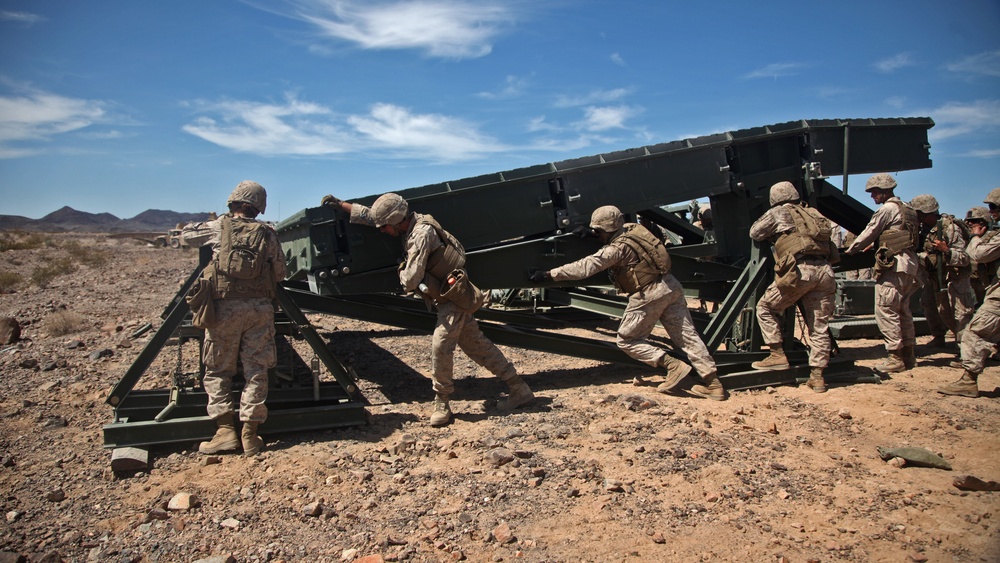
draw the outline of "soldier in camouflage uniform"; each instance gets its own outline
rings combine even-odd
[[[533,271],[529,278],[537,283],[549,280],[558,282],[585,279],[607,269],[618,292],[630,296],[617,335],[617,345],[629,356],[649,365],[666,369],[666,381],[656,389],[664,393],[671,391],[691,370],[691,366],[673,357],[665,350],[650,343],[648,337],[658,321],[662,323],[670,339],[685,352],[706,385],[694,385],[689,391],[696,395],[720,401],[725,399],[725,391],[718,377],[715,362],[694,326],[681,285],[669,271],[669,255],[661,242],[643,226],[633,223],[625,223],[621,211],[612,205],[595,209],[589,226],[605,246],[592,255],[549,271]]]
[[[875,315],[877,325],[883,336],[888,358],[875,368],[882,373],[897,373],[913,368],[917,362],[914,354],[915,334],[912,315],[910,311],[910,299],[920,287],[917,258],[914,250],[918,241],[919,229],[915,211],[893,194],[897,184],[890,174],[880,173],[872,176],[866,183],[866,190],[880,207],[873,215],[869,223],[846,250],[846,254],[856,254],[874,246],[876,266]]]
[[[965,252],[966,243],[960,228],[950,216],[941,216],[937,199],[930,195],[925,194],[914,197],[910,204],[917,212],[921,230],[918,246],[918,257],[920,264],[920,274],[925,288],[921,295],[921,303],[933,336],[929,346],[941,347],[945,345],[944,334],[950,329],[956,336],[956,342],[961,343],[962,333],[968,325],[975,310],[976,300],[970,281],[972,270],[969,257]]]
[[[809,357],[810,377],[806,385],[814,391],[821,393],[827,391],[822,373],[828,364],[831,347],[828,321],[833,312],[836,287],[831,261],[839,261],[839,254],[831,238],[832,226],[829,220],[815,210],[800,203],[800,194],[791,182],[780,182],[770,187],[769,200],[771,208],[755,221],[749,232],[751,238],[758,241],[770,241],[774,246],[776,265],[775,280],[770,284],[757,304],[756,313],[763,337],[770,350],[768,357],[751,365],[756,369],[789,369],[789,364],[782,345],[783,341],[780,325],[780,317],[788,307],[801,301],[803,317],[809,330],[810,353]]]
[[[258,436],[258,426],[267,418],[268,370],[276,365],[274,306],[276,284],[286,276],[286,266],[280,244],[274,229],[255,218],[266,209],[266,190],[256,182],[243,181],[234,189],[227,202],[230,212],[215,220],[187,225],[181,234],[188,246],[199,247],[209,243],[213,249],[213,261],[207,266],[203,278],[212,278],[216,321],[205,333],[203,362],[206,369],[203,385],[208,395],[208,415],[215,420],[218,428],[212,440],[199,444],[199,453],[210,454],[237,449],[242,444],[244,455],[253,456],[261,450],[264,441]],[[239,361],[242,365],[245,384],[240,398],[239,418],[243,423],[241,435],[237,437],[234,421],[232,389]],[[253,262],[238,262],[231,259],[236,254],[247,256],[247,252],[254,254]]]
[[[452,297],[449,287],[460,282],[450,275],[465,265],[465,251],[459,241],[440,226],[432,216],[409,211],[408,203],[398,194],[388,193],[378,197],[371,207],[342,201],[330,195],[324,197],[321,203],[349,213],[351,222],[376,227],[383,233],[405,238],[405,261],[400,264],[399,278],[405,292],[418,292],[435,303],[437,310],[437,321],[432,339],[433,387],[436,394],[430,426],[443,426],[451,420],[450,397],[454,391],[454,351],[458,346],[474,361],[498,377],[508,386],[509,396],[497,404],[500,411],[509,411],[534,399],[533,393],[504,354],[483,334],[473,314],[484,304],[484,295],[469,282],[465,296]]]
[[[990,216],[983,207],[971,208],[966,217],[966,221],[972,233],[971,239],[966,249],[966,253],[977,265],[983,280],[987,285],[985,298],[966,329],[963,333],[961,343],[961,353],[963,373],[959,379],[938,389],[941,394],[964,396],[973,398],[978,397],[978,377],[984,369],[986,359],[994,352],[995,346],[1000,340],[1000,281],[997,274],[1000,263],[1000,231],[990,229]]]

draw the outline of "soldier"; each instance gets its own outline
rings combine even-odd
[[[993,353],[994,347],[1000,340],[1000,282],[997,278],[998,260],[1000,260],[1000,236],[997,236],[998,231],[989,229],[989,216],[983,207],[971,208],[966,217],[966,221],[973,235],[966,250],[969,257],[979,265],[985,283],[988,283],[985,299],[974,315],[967,328],[963,333],[961,343],[961,355],[964,372],[959,379],[938,389],[938,393],[978,398],[978,377],[983,371],[986,359]]]
[[[625,223],[621,211],[613,206],[602,206],[593,212],[590,224],[591,231],[604,245],[597,253],[549,271],[535,270],[529,276],[533,282],[581,280],[606,270],[619,293],[630,297],[618,330],[617,345],[629,356],[649,365],[666,369],[666,381],[656,388],[663,393],[671,391],[692,370],[691,366],[677,359],[647,340],[658,320],[662,323],[670,339],[684,351],[706,384],[696,385],[690,390],[695,395],[721,401],[725,399],[725,391],[717,375],[716,364],[694,326],[681,285],[669,271],[670,261],[666,248],[655,236],[639,224]]]
[[[970,257],[970,265],[972,269],[971,284],[976,297],[976,304],[984,303],[986,290],[997,278],[997,262],[979,263]],[[986,232],[981,237],[984,243],[991,239],[996,234],[997,228],[990,210],[986,207],[978,206],[969,210],[965,221],[968,226],[970,220],[983,223],[986,227]]]
[[[215,323],[206,329],[203,362],[206,369],[203,384],[208,397],[207,413],[216,421],[218,429],[212,440],[199,444],[199,452],[206,454],[234,450],[242,444],[244,455],[253,456],[263,448],[263,441],[257,434],[258,426],[267,418],[268,370],[276,365],[274,305],[276,286],[286,276],[286,266],[276,232],[269,226],[255,218],[266,209],[266,191],[259,183],[245,180],[236,186],[226,202],[230,212],[215,220],[187,225],[183,230],[183,238],[188,245],[195,247],[212,244],[213,259],[201,277],[212,280]],[[243,423],[241,437],[236,436],[232,396],[232,381],[237,372],[237,362],[242,364],[245,383],[240,399],[239,418]]]
[[[944,335],[949,329],[955,334],[958,344],[962,339],[962,333],[968,325],[975,310],[976,300],[970,281],[971,269],[969,257],[965,252],[966,242],[960,228],[951,217],[940,215],[938,202],[933,196],[924,194],[914,197],[909,204],[916,210],[920,227],[920,240],[918,244],[920,272],[925,289],[921,295],[921,302],[933,336],[929,346],[941,347],[945,345]]]
[[[880,207],[873,215],[869,223],[846,250],[847,254],[855,254],[866,250],[876,242],[875,263],[876,282],[875,311],[876,324],[883,335],[888,358],[875,368],[884,373],[897,373],[913,368],[916,362],[914,352],[915,334],[910,305],[911,296],[919,289],[918,264],[914,249],[918,241],[919,228],[915,211],[893,194],[897,183],[889,174],[880,173],[872,176],[866,183],[866,190]]]
[[[988,206],[994,224],[1000,223],[1000,186],[990,191],[984,201]]]
[[[776,265],[775,278],[757,303],[756,314],[763,337],[770,350],[769,356],[751,365],[756,369],[786,369],[790,367],[782,345],[783,339],[780,327],[780,317],[788,307],[800,302],[804,319],[809,329],[810,353],[809,357],[810,377],[806,385],[815,392],[822,393],[826,391],[823,373],[829,362],[831,339],[827,324],[834,307],[836,284],[831,263],[839,261],[839,254],[831,238],[832,227],[830,221],[817,211],[801,203],[799,193],[793,184],[787,181],[774,184],[769,191],[770,209],[754,222],[749,233],[753,240],[771,242],[774,248]]]
[[[433,388],[436,394],[429,422],[431,426],[443,426],[451,420],[450,397],[454,391],[453,373],[455,347],[459,347],[473,360],[501,379],[509,388],[509,397],[498,404],[500,411],[508,411],[534,400],[533,393],[517,372],[514,366],[492,342],[485,337],[473,315],[484,303],[484,294],[470,282],[464,270],[457,277],[451,275],[465,266],[465,252],[460,242],[448,232],[430,215],[411,212],[405,199],[394,193],[387,193],[376,199],[371,208],[342,201],[330,195],[323,197],[322,204],[350,213],[350,222],[372,226],[389,235],[405,238],[405,256],[399,270],[399,278],[405,292],[419,292],[436,304],[437,320],[432,339]]]

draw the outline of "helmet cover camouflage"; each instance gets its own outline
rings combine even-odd
[[[241,202],[249,204],[258,210],[261,215],[265,212],[266,204],[266,191],[261,185],[252,181],[246,180],[239,183],[232,192],[227,201],[227,205],[236,202]]]
[[[798,191],[792,183],[787,181],[782,181],[771,186],[769,194],[769,200],[772,207],[780,204],[787,203],[796,202],[800,200],[800,195]]]
[[[377,229],[387,225],[396,225],[400,223],[405,219],[409,212],[406,200],[397,194],[393,193],[386,193],[376,199],[372,206],[372,218]]]
[[[988,204],[991,203],[995,205],[1000,206],[1000,187],[992,189],[983,202]]]
[[[621,229],[624,224],[624,218],[620,210],[614,206],[609,205],[597,208],[592,215],[590,225],[591,228],[598,229],[606,233],[613,233]]]
[[[884,190],[893,190],[897,185],[895,179],[890,175],[886,173],[878,173],[867,179],[865,191],[867,192],[871,192],[877,189]]]
[[[973,220],[980,220],[988,224],[992,221],[992,217],[989,211],[986,207],[978,206],[972,208],[968,211],[965,219],[966,221]]]
[[[936,199],[932,195],[926,194],[922,194],[917,196],[916,196],[911,200],[910,204],[916,211],[927,214],[939,214],[939,205]]]

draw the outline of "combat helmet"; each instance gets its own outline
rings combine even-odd
[[[265,189],[259,184],[252,181],[246,180],[239,183],[232,192],[227,201],[227,205],[236,202],[240,202],[248,204],[252,206],[258,210],[261,215],[265,212],[267,195]]]
[[[990,191],[986,198],[985,197],[984,203],[991,204],[991,203],[995,205],[1000,206],[1000,186]]]
[[[980,220],[984,222],[988,225],[992,222],[992,217],[988,209],[982,206],[976,206],[969,210],[965,218],[966,221],[973,220]]]
[[[926,194],[923,194],[916,196],[911,200],[910,205],[912,207],[917,211],[926,214],[939,214],[939,205],[936,199],[932,195]]]
[[[608,205],[597,208],[592,215],[590,225],[591,228],[598,229],[606,233],[612,233],[616,232],[624,226],[624,218],[620,210],[616,206]]]
[[[386,193],[376,199],[372,206],[372,218],[377,228],[383,227],[387,225],[396,225],[402,222],[409,213],[408,204],[404,198],[397,194],[393,193]]]
[[[870,177],[866,183],[865,192],[871,192],[877,189],[882,190],[893,190],[897,185],[895,179],[890,175],[886,173],[879,173]]]
[[[796,202],[800,200],[800,195],[798,191],[792,183],[787,181],[782,181],[771,186],[769,194],[769,202],[772,207],[780,204]]]

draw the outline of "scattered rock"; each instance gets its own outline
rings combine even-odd
[[[509,526],[506,522],[502,522],[492,530],[492,536],[499,544],[506,544],[515,541],[515,537],[512,532]]]
[[[845,407],[839,409],[837,414],[841,419],[850,420],[852,419],[852,415],[850,409]]]
[[[978,491],[1000,491],[1000,484],[996,481],[985,481],[971,475],[960,475],[953,478],[953,486],[961,490]]]
[[[16,319],[12,317],[2,317],[0,320],[0,345],[7,345],[15,343],[20,340],[21,334],[21,329],[20,325]]]
[[[167,506],[167,510],[174,511],[187,511],[199,505],[199,502],[196,496],[190,493],[184,492],[179,492],[172,497],[168,502]]]

